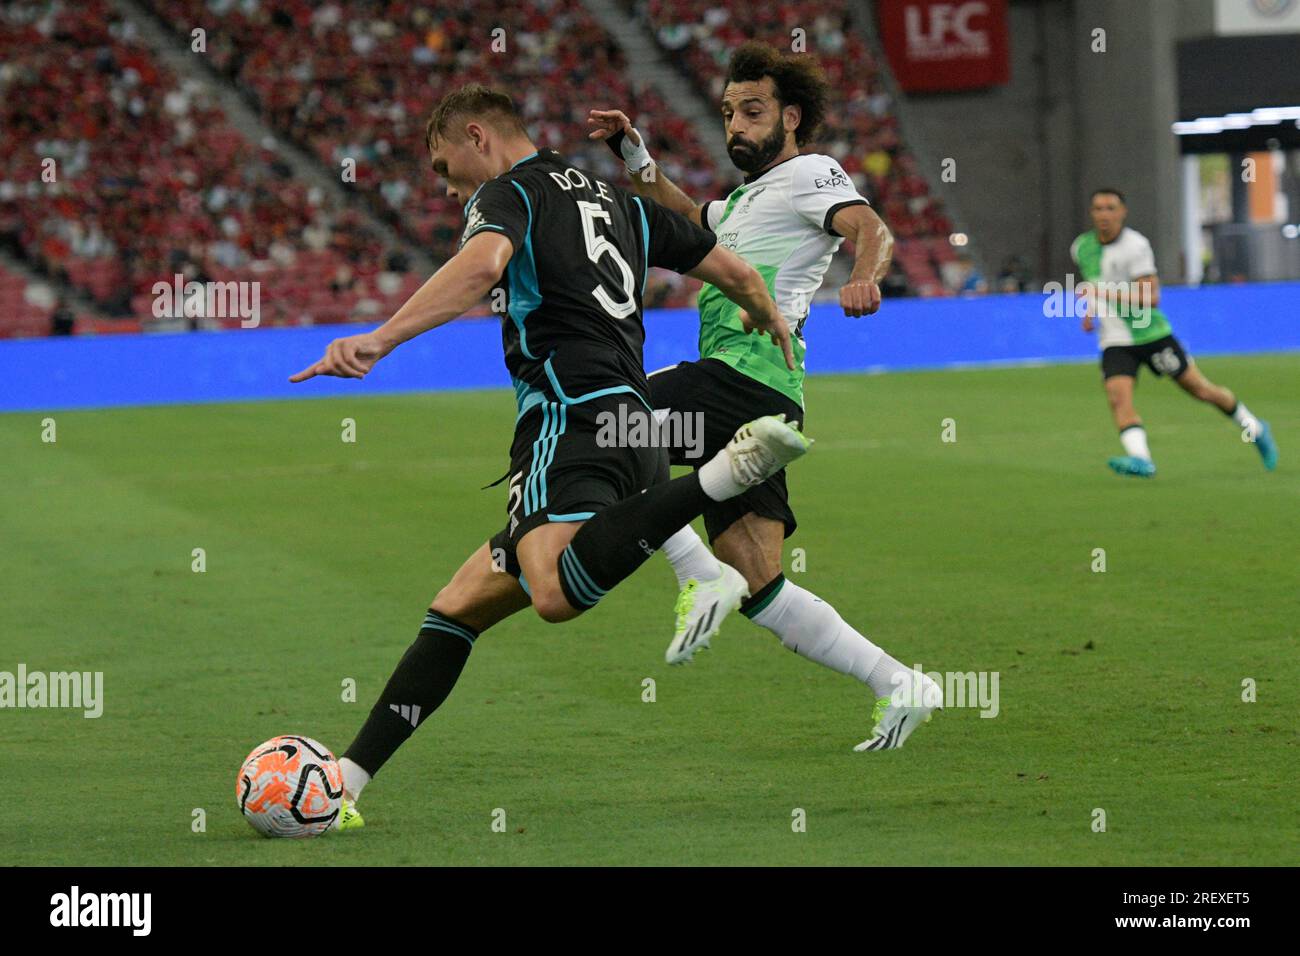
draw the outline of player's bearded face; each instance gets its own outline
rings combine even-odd
[[[757,140],[753,138],[760,131],[752,126],[743,133],[734,133],[729,135],[727,145],[728,153],[734,165],[745,173],[753,173],[768,165],[784,148],[786,136],[781,113],[777,110],[774,124],[767,133]]]

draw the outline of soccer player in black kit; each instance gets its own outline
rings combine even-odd
[[[710,503],[741,495],[805,453],[809,444],[793,422],[767,415],[743,426],[725,448],[693,473],[668,481],[667,456],[659,447],[605,446],[597,440],[597,416],[606,411],[622,422],[640,414],[653,419],[643,361],[642,291],[649,266],[668,268],[709,281],[744,309],[750,329],[773,337],[794,367],[789,331],[758,272],[684,217],[569,165],[557,152],[535,148],[507,95],[470,84],[443,97],[430,118],[425,135],[434,171],[447,182],[448,195],[464,203],[467,220],[459,251],[378,330],[332,341],[324,358],[290,378],[297,383],[319,374],[361,378],[400,343],[460,316],[495,288],[507,293],[502,343],[519,404],[510,463],[506,527],[472,554],[434,599],[419,631],[343,759],[344,805],[336,826],[346,830],[364,825],[355,805],[365,784],[449,694],[481,632],[530,604],[546,622],[566,622],[592,606]]]

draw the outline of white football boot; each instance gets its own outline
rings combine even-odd
[[[874,723],[871,738],[855,746],[854,751],[879,751],[902,748],[905,741],[917,728],[931,720],[932,711],[943,708],[943,689],[926,675],[913,671],[914,676],[908,685],[897,688],[892,696],[878,698],[874,706],[872,718]]]
[[[798,428],[799,422],[786,422],[784,413],[776,416],[765,416],[743,425],[723,449],[729,460],[732,476],[737,484],[752,487],[758,485],[807,452],[812,443]]]
[[[749,596],[748,586],[744,577],[731,566],[719,561],[722,573],[716,578],[708,581],[688,580],[680,592],[676,604],[676,627],[674,636],[666,652],[665,659],[670,664],[689,663],[695,651],[709,647],[711,639],[720,631],[723,620]]]

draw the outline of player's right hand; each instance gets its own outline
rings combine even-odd
[[[298,383],[319,375],[361,379],[372,369],[376,362],[390,351],[372,332],[333,340],[327,348],[324,358],[290,377],[289,382]]]
[[[868,280],[851,280],[840,289],[840,302],[846,317],[858,317],[874,314],[881,306],[881,292],[876,282]]]
[[[619,132],[626,134],[634,145],[640,145],[641,139],[639,134],[632,125],[630,120],[626,114],[619,110],[593,110],[589,110],[588,125],[592,128],[588,135],[591,140],[604,140]]]
[[[791,333],[788,323],[773,304],[764,315],[756,318],[743,308],[739,312],[739,318],[747,334],[756,332],[769,335],[774,343],[780,347],[784,355],[787,366],[792,372],[796,369],[791,340]]]

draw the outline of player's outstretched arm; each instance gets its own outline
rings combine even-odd
[[[674,184],[666,176],[645,149],[640,135],[624,112],[617,110],[593,110],[588,111],[589,139],[606,141],[624,161],[631,180],[631,189],[638,194],[649,197],[661,205],[688,218],[696,225],[701,225],[701,208]]]
[[[713,284],[742,309],[741,318],[746,330],[768,334],[782,349],[788,368],[795,370],[795,365],[788,323],[778,311],[763,279],[755,269],[734,253],[722,246],[714,246],[701,262],[687,274]]]
[[[289,378],[291,382],[302,382],[320,374],[349,378],[363,378],[379,360],[405,341],[454,319],[467,311],[483,298],[500,277],[513,254],[513,244],[501,234],[485,231],[475,235],[423,285],[408,300],[385,324],[370,333],[333,340],[328,347],[324,358]]]
[[[846,316],[855,317],[874,314],[882,303],[879,283],[887,273],[892,259],[894,241],[891,233],[879,215],[868,205],[858,204],[841,208],[832,219],[831,227],[837,234],[853,241],[855,250],[855,264],[849,279],[840,290],[840,302]]]

